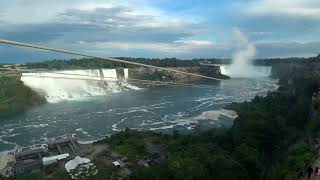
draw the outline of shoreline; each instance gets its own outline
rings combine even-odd
[[[197,126],[204,122],[217,121],[221,118],[226,117],[231,120],[233,120],[238,116],[237,112],[233,110],[229,110],[224,108],[220,108],[215,110],[203,111],[200,115],[192,117],[189,118],[190,124],[193,124],[193,128],[186,130],[191,133],[195,130]],[[124,130],[116,131],[111,134],[106,134],[103,136],[99,138],[93,138],[92,140],[88,140],[78,139],[77,142],[81,145],[93,145],[98,142],[108,137],[121,131],[125,131],[125,128]],[[11,153],[20,148],[27,147],[32,145],[34,144],[30,144],[27,146],[22,146],[16,145],[13,149],[9,149],[1,151],[0,152],[0,159],[3,155],[5,156]],[[148,131],[158,133],[165,133],[160,131],[158,131],[164,129],[161,127],[157,128],[143,129],[138,129],[132,128],[130,129],[141,131]],[[172,126],[172,128],[169,128],[173,133],[175,130],[174,126]],[[211,127],[214,128],[220,128],[218,127]],[[41,143],[45,143],[45,140],[44,142]],[[48,139],[48,137],[45,138]]]

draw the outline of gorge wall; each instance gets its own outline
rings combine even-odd
[[[149,80],[164,81],[171,81],[176,82],[174,81],[185,82],[189,82],[201,80],[201,77],[192,76],[184,74],[176,73],[174,72],[161,70],[150,68],[140,67],[142,68],[135,68],[129,69],[129,78]],[[202,66],[200,67],[169,67],[169,69],[179,70],[180,71],[197,74],[216,78],[223,79],[229,79],[230,77],[221,73],[221,70],[219,66]]]
[[[320,74],[320,65],[317,63],[304,64],[292,63],[278,63],[273,65],[272,64],[271,76],[275,78],[284,79],[292,79],[307,75],[312,76],[317,76],[317,78]]]

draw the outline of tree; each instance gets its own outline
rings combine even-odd
[[[175,157],[171,159],[169,159],[169,162],[168,167],[170,172],[175,175],[173,175],[173,179],[180,180],[185,180],[204,179],[208,179],[209,174],[208,171],[202,162],[201,163],[198,159],[192,158],[185,158]]]
[[[249,178],[248,176],[248,172],[237,162],[233,160],[229,157],[222,155],[218,155],[216,156],[212,156],[210,157],[206,160],[208,164],[209,168],[210,175],[213,179],[240,180],[244,180]]]
[[[306,170],[312,161],[315,156],[316,158],[316,153],[314,149],[308,145],[306,144],[297,144],[293,146],[289,149],[289,150],[287,158],[281,163],[277,164],[272,170],[267,178],[271,180],[276,179],[283,179],[288,180],[295,179],[299,179],[305,174]]]
[[[259,157],[259,153],[256,149],[246,145],[247,144],[241,144],[240,146],[236,147],[232,155],[233,159],[240,163],[248,172],[250,179],[255,180],[260,178],[262,171],[263,168],[260,156]]]

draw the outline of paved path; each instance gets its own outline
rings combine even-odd
[[[315,171],[316,166],[317,167],[319,167],[320,169],[320,157],[316,160],[315,159],[314,165],[313,163],[312,167]],[[320,176],[315,176],[315,173],[313,173],[310,178],[310,180],[320,180]],[[307,174],[300,180],[308,180],[307,175]]]

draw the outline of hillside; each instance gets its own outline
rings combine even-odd
[[[20,75],[14,75],[10,76],[0,76],[0,116],[5,115],[9,113],[13,113],[18,111],[22,111],[27,109],[33,106],[42,104],[46,102],[45,98],[39,95],[31,89],[28,87],[24,85],[22,81],[20,81]]]

